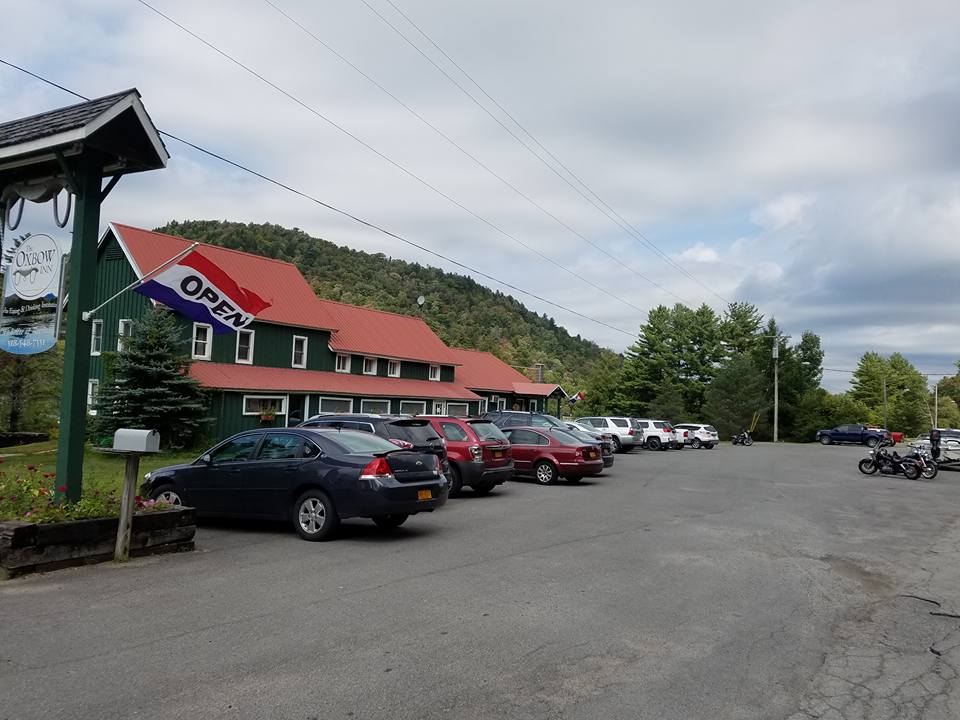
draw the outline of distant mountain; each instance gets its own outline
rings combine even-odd
[[[470,278],[431,267],[355,250],[313,237],[300,230],[268,224],[247,224],[204,220],[172,222],[157,231],[291,262],[299,267],[320,297],[390,311],[414,315],[420,313],[427,324],[449,345],[490,351],[511,365],[530,367],[540,361],[547,366],[546,380],[562,383],[569,392],[576,392],[601,352],[595,343],[570,334],[550,317],[530,311],[516,298],[485,287]],[[422,310],[418,310],[416,299],[420,294],[427,298]]]

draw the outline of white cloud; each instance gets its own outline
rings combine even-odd
[[[695,245],[686,249],[677,256],[677,259],[682,262],[688,261],[691,262],[709,264],[715,263],[719,260],[719,256],[717,252],[714,248],[706,246],[703,242],[698,241]]]

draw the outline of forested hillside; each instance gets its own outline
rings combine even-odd
[[[441,338],[450,345],[491,351],[510,364],[529,367],[538,362],[546,364],[546,379],[560,383],[570,392],[575,392],[601,354],[595,343],[571,335],[550,317],[532,312],[515,298],[485,287],[466,276],[445,272],[436,268],[342,247],[328,241],[312,237],[302,231],[269,224],[248,224],[202,220],[170,223],[157,231],[292,262],[297,265],[322,298],[413,315],[419,313]],[[427,299],[421,311],[415,302],[420,294]]]

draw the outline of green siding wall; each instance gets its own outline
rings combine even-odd
[[[296,328],[255,321],[249,327],[254,333],[254,365],[266,367],[292,368],[293,335],[308,337],[306,369],[332,371],[334,367],[333,355],[329,349],[330,332],[324,331]],[[211,362],[235,364],[237,335],[233,332],[214,336]],[[185,318],[181,318],[183,330],[187,338],[192,337],[193,323]]]

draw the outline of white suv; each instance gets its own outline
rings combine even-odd
[[[642,442],[642,434],[633,424],[630,418],[622,417],[583,417],[575,419],[577,422],[611,434],[613,438],[616,452],[628,452]]]
[[[689,443],[692,448],[697,449],[702,448],[711,449],[719,443],[719,437],[717,431],[713,426],[699,423],[684,423],[674,426],[678,430],[687,430]]]
[[[634,419],[638,427],[642,431],[643,437],[643,443],[646,448],[652,450],[669,449],[677,446],[677,437],[670,423],[664,420],[644,419],[638,419]]]

